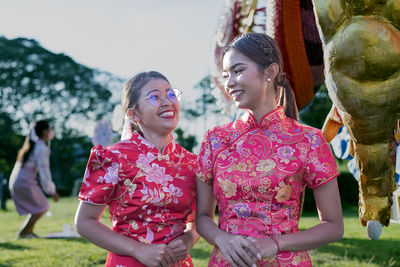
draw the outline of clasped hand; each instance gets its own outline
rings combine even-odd
[[[272,239],[268,238],[261,238],[247,237],[239,235],[232,235],[228,234],[228,235],[219,236],[214,240],[225,258],[231,266],[238,267],[256,266],[257,261],[261,260],[274,255],[278,252],[278,248],[276,244]]]
[[[262,259],[275,255],[278,252],[279,248],[277,244],[273,239],[267,237],[263,238],[257,238],[249,236],[249,237],[245,238],[252,243],[260,254]]]
[[[135,257],[146,266],[154,267],[158,266],[167,267],[181,260],[186,259],[189,253],[190,247],[186,239],[182,237],[178,237],[171,241],[167,244],[143,244]]]
[[[261,259],[261,255],[259,250],[256,245],[245,237],[240,235],[225,234],[216,237],[215,242],[218,247],[229,264],[234,267],[239,267],[256,266],[256,262]]]

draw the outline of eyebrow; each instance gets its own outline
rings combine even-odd
[[[161,89],[153,89],[149,91],[146,95],[147,96],[151,93],[156,91],[161,92],[162,90],[163,89],[159,90]],[[171,90],[173,88],[166,88],[163,90],[167,91]]]
[[[247,64],[239,62],[237,63],[236,63],[230,66],[228,69],[231,70],[237,67],[238,66],[245,65]],[[223,72],[226,72],[228,70],[224,69],[223,68]]]

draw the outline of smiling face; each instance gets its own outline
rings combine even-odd
[[[267,80],[270,75],[267,67],[265,72],[261,72],[257,64],[253,61],[235,49],[230,49],[225,54],[223,60],[223,75],[225,79],[225,89],[229,95],[231,95],[235,103],[238,108],[247,109],[254,113],[258,113],[263,115],[276,107],[274,90],[271,90],[272,82]]]
[[[149,133],[155,133],[159,135],[168,135],[176,128],[179,120],[180,109],[180,105],[178,101],[173,102],[168,98],[168,94],[171,93],[171,86],[166,80],[157,78],[151,78],[141,89],[138,103],[132,112],[133,119],[137,121],[144,134]],[[151,99],[153,99],[155,95],[159,98],[159,105],[155,106],[152,103]]]

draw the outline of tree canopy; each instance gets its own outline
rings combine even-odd
[[[112,93],[116,87],[121,90],[122,80],[112,74],[85,66],[75,61],[70,57],[64,54],[56,54],[44,48],[35,40],[24,38],[8,39],[0,35],[0,130],[0,173],[8,177],[14,165],[18,149],[23,145],[24,135],[28,133],[28,124],[43,118],[50,121],[57,135],[56,139],[52,141],[51,167],[53,178],[59,191],[71,187],[74,179],[82,177],[91,145],[90,140],[82,130],[90,121],[94,122],[104,116],[110,116],[115,105],[112,101]]]
[[[9,39],[0,36],[0,111],[8,114],[16,123],[17,130],[27,126],[29,122],[39,119],[52,119],[55,130],[63,132],[77,123],[82,123],[86,120],[96,120],[106,113],[112,111],[114,105],[109,101],[112,94],[110,86],[119,79],[108,73],[87,67],[74,61],[71,57],[64,54],[56,54],[44,48],[35,40],[23,38]]]

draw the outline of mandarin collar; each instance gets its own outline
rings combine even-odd
[[[174,152],[176,148],[176,143],[174,140],[172,135],[171,134],[171,139],[169,143],[160,151],[158,149],[154,144],[147,140],[141,135],[136,131],[134,131],[131,136],[130,141],[135,142],[138,144],[141,144],[145,146],[154,152],[160,154],[167,155],[165,154],[170,154]]]
[[[259,124],[255,117],[248,111],[245,113],[241,119],[246,125],[248,129],[259,128],[265,128],[270,126],[281,121],[285,118],[285,115],[283,107],[279,106],[278,108],[264,115],[261,120]]]

